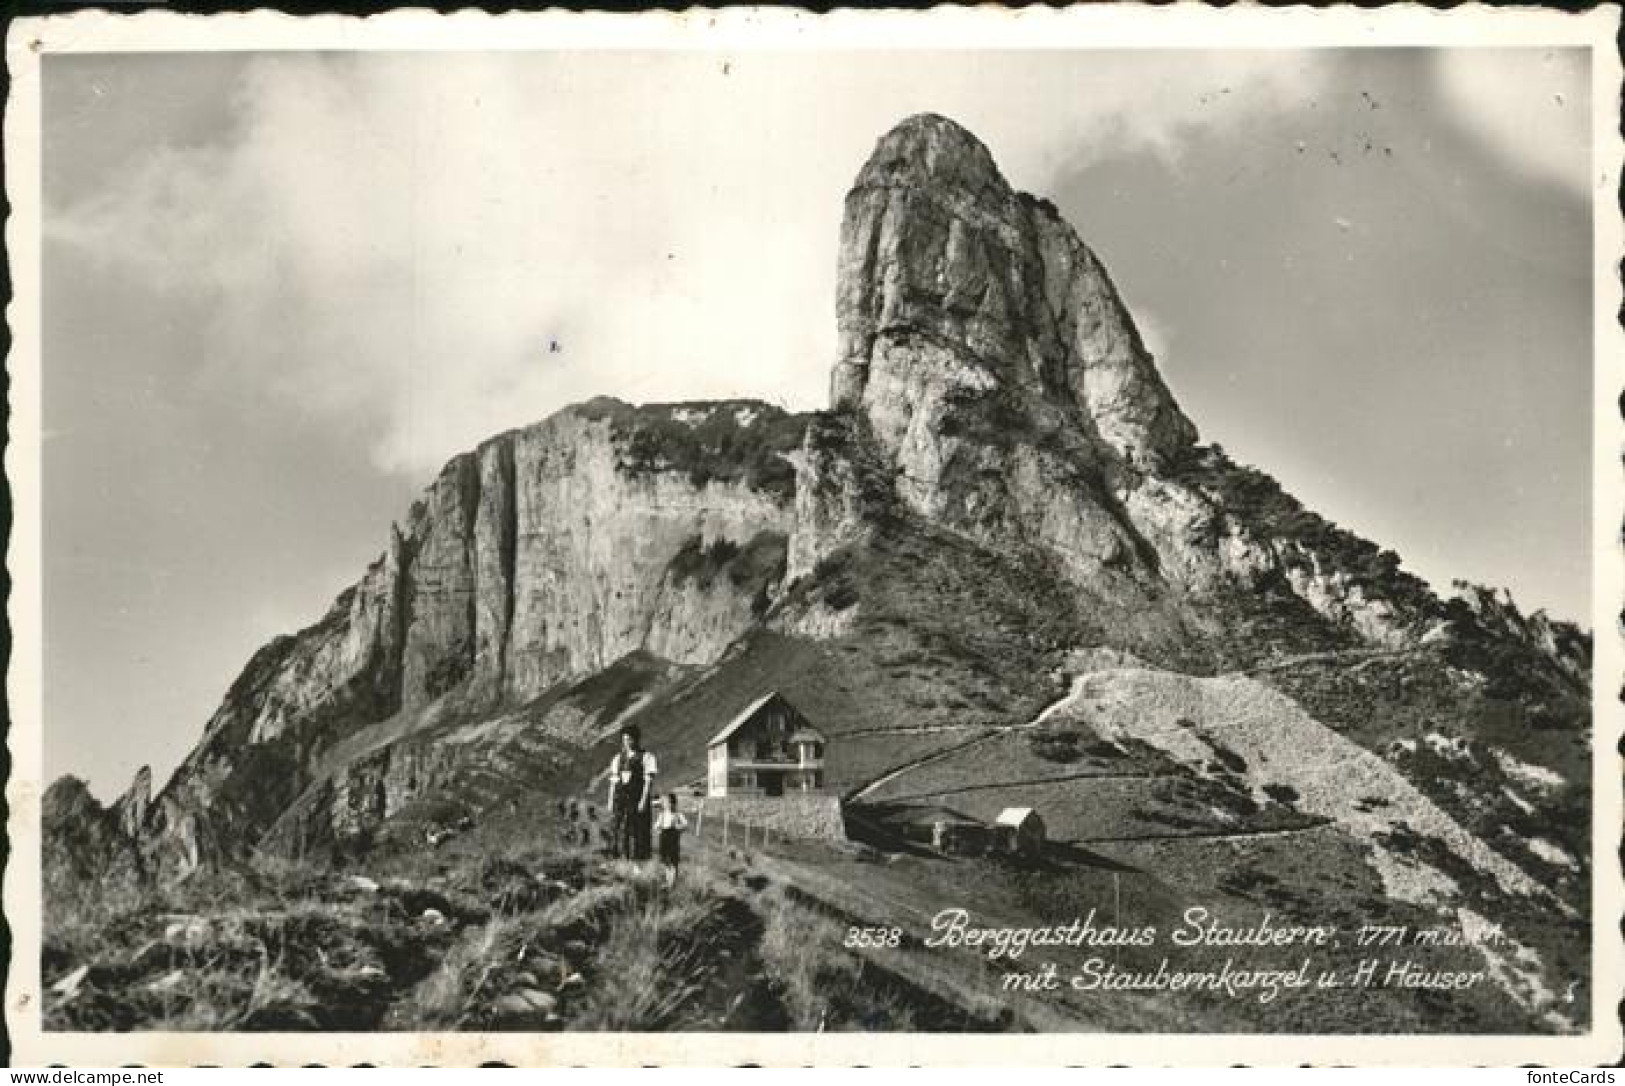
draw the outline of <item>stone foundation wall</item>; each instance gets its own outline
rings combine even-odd
[[[712,826],[720,827],[725,816],[732,825],[747,825],[767,828],[786,837],[805,839],[846,840],[840,798],[834,795],[802,794],[778,797],[738,796],[696,798],[684,804],[684,809],[692,823],[703,813],[706,835],[713,833]]]

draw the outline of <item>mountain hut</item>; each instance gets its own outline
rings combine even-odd
[[[790,701],[775,690],[749,704],[709,742],[707,756],[707,788],[709,796],[782,796],[789,794],[821,792],[824,786],[825,739]]]

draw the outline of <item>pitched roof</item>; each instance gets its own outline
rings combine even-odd
[[[725,741],[773,699],[782,697],[777,691],[773,689],[745,707],[720,731],[707,743],[708,748]]]
[[[1032,807],[1010,807],[1003,810],[995,820],[995,824],[1017,826],[1036,813]]]
[[[955,809],[940,805],[927,805],[925,806],[904,806],[896,808],[885,815],[885,821],[907,825],[929,825],[939,822],[968,825],[984,825],[975,818]]]

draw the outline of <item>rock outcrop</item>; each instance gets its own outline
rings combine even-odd
[[[42,865],[45,915],[47,920],[64,909],[81,909],[89,902],[103,903],[115,910],[120,899],[143,886],[148,876],[134,841],[121,830],[119,812],[103,808],[82,781],[74,777],[61,777],[47,789],[42,799]]]
[[[1570,679],[1581,684],[1589,683],[1592,664],[1592,646],[1590,637],[1575,624],[1552,619],[1542,610],[1525,616],[1505,588],[1494,589],[1458,580],[1453,583],[1454,600],[1464,604],[1478,632],[1515,643],[1554,663]]]
[[[1194,441],[1195,430],[1173,401],[1102,266],[1050,204],[1011,190],[982,143],[948,119],[924,114],[907,120],[881,139],[847,198],[841,237],[838,296],[839,350],[832,382],[832,406],[860,414],[897,469],[899,495],[918,512],[988,540],[1034,536],[1054,548],[1085,581],[1108,569],[1149,574],[1145,551],[1109,493],[1108,481],[1123,468],[1150,471]]]
[[[150,766],[143,765],[136,774],[126,792],[114,803],[113,814],[121,833],[132,840],[136,839],[144,828],[151,803],[152,787],[152,775]]]

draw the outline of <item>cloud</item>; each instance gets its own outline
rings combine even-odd
[[[822,405],[833,351],[835,250],[842,195],[876,138],[904,115],[928,109],[956,117],[987,141],[1015,185],[1039,191],[1077,157],[1151,152],[1173,161],[1195,134],[1241,132],[1260,114],[1291,107],[1321,80],[1321,62],[1306,54],[1101,54],[470,54],[262,56],[243,62],[229,130],[205,145],[153,146],[85,201],[47,209],[47,238],[77,248],[157,298],[209,304],[211,351],[196,375],[360,429],[381,469],[419,474],[486,436],[601,392],[642,400],[752,394],[800,407]]]
[[[1592,189],[1590,154],[1591,95],[1587,53],[1581,49],[1461,49],[1438,53],[1435,68],[1441,90],[1466,128],[1514,169],[1531,178],[1560,186],[1580,197],[1587,197]]]

